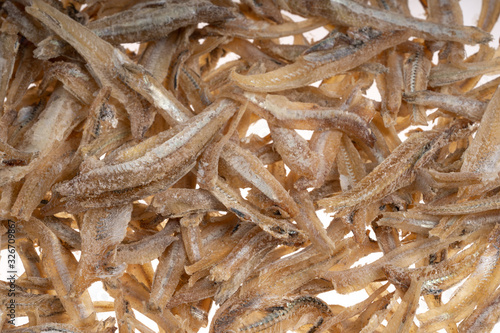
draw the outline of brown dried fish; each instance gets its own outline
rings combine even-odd
[[[292,64],[264,74],[247,75],[247,76],[232,72],[231,77],[236,84],[245,90],[263,92],[272,92],[301,87],[356,67],[370,59],[375,55],[408,39],[407,31],[393,31],[385,34],[371,28],[360,30],[354,33],[352,37],[342,34],[332,37],[332,41],[324,44],[317,44],[305,52],[302,57]]]
[[[107,0],[4,0],[0,18],[0,249],[10,264],[19,259],[15,296],[10,295],[11,281],[0,281],[0,332],[198,332],[205,326],[212,332],[428,332],[493,331],[499,319],[500,253],[497,111],[499,77],[483,84],[499,67],[498,52],[488,44],[500,11],[496,1],[483,0],[478,27],[464,26],[465,0],[420,0],[425,16],[413,17],[407,0],[352,1],[348,0]],[[339,298],[324,298],[322,292],[334,291],[345,294],[364,289],[368,296],[347,308]],[[16,327],[8,315],[10,302],[16,304],[16,318],[27,317],[27,323]],[[99,286],[98,281],[113,301],[91,298],[88,292]],[[466,58],[464,45],[480,43],[479,50]],[[459,286],[448,302],[441,295]],[[142,313],[159,327],[152,328],[138,313]],[[421,297],[430,309],[422,312]],[[112,313],[106,320],[99,319],[103,312]]]
[[[229,8],[217,6],[207,1],[191,0],[180,3],[171,3],[158,6],[134,6],[127,10],[92,21],[87,24],[87,27],[104,40],[114,43],[129,43],[149,41],[158,39],[182,27],[203,22],[210,23],[228,20],[234,18]]]
[[[346,207],[357,207],[368,202],[382,199],[382,198],[400,188],[409,185],[412,181],[414,172],[413,167],[426,151],[430,149],[433,141],[438,137],[439,133],[435,132],[424,132],[422,133],[416,133],[403,143],[385,160],[363,179],[356,184],[354,188],[345,194],[341,194],[335,197],[323,199],[317,202],[321,207],[329,209],[331,211]]]

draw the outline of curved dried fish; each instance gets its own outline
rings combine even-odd
[[[351,0],[323,0],[315,1],[313,5],[305,0],[279,0],[280,5],[285,9],[301,14],[319,16],[327,18],[333,23],[358,27],[369,25],[382,30],[409,29],[411,33],[423,38],[433,40],[443,40],[454,41],[469,44],[486,43],[491,40],[491,35],[475,27],[456,27],[417,19],[401,14],[395,12],[375,9],[358,2]]]
[[[86,26],[104,40],[115,43],[133,43],[154,40],[167,35],[171,32],[183,27],[197,23],[204,22],[209,23],[227,20],[233,18],[233,14],[229,8],[218,6],[209,2],[201,1],[188,1],[181,3],[171,3],[160,6],[137,8],[133,8],[89,22]]]
[[[408,38],[407,32],[401,31],[394,31],[387,33],[381,33],[375,30],[367,29],[360,31],[361,39],[349,39],[349,44],[341,43],[338,46],[334,45],[333,49],[324,56],[316,59],[314,49],[305,54],[294,63],[264,74],[246,75],[242,75],[235,72],[231,72],[231,79],[240,87],[245,90],[261,92],[273,92],[305,86],[314,82],[348,70],[358,66],[374,56],[388,48],[398,45]]]
[[[109,191],[144,185],[160,179],[166,174],[194,161],[204,147],[235,111],[235,103],[229,100],[221,100],[217,103],[214,103],[210,108],[187,123],[171,138],[132,161],[113,165],[100,167],[81,174],[71,181],[57,185],[55,189],[63,195],[77,196],[84,194],[98,194]]]
[[[398,189],[410,184],[414,175],[413,166],[425,152],[431,148],[432,143],[438,136],[439,132],[426,132],[422,133],[416,133],[409,138],[394,150],[388,158],[386,159],[364,178],[350,191],[331,198],[325,198],[318,201],[318,205],[323,208],[333,211],[346,207],[358,207],[362,204],[371,201],[378,200]]]

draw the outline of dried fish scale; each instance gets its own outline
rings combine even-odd
[[[9,281],[0,282],[0,331],[5,332],[288,332],[375,332],[494,331],[500,318],[499,211],[498,97],[498,77],[486,82],[484,76],[499,72],[498,52],[490,44],[500,12],[498,1],[483,0],[477,26],[464,25],[463,3],[456,0],[422,0],[423,17],[412,17],[411,2],[404,0],[355,1],[351,0],[149,0],[9,0],[0,2],[0,246],[6,259],[15,225],[16,260],[20,260],[15,297],[9,294]],[[347,294],[362,290],[369,295],[348,308],[321,293],[332,291]],[[97,300],[88,287],[99,281],[112,301]],[[7,315],[12,299],[17,303],[15,327]],[[321,26],[327,34],[316,41],[308,36]],[[477,52],[466,56],[467,45],[481,44]],[[153,321],[158,328],[149,327],[137,311]],[[380,100],[366,94],[369,89],[379,90]],[[448,301],[442,296],[459,286]]]

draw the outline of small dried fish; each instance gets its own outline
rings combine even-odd
[[[498,50],[487,44],[500,13],[499,1],[483,0],[477,27],[466,26],[466,0],[420,0],[425,18],[414,18],[407,0],[354,1],[350,0],[107,0],[4,0],[0,12],[0,247],[9,265],[19,259],[25,271],[15,280],[16,296],[9,295],[12,279],[0,282],[0,332],[197,332],[208,325],[210,332],[429,332],[494,331],[499,318],[500,252],[497,112],[500,78],[482,76],[499,74]],[[347,308],[340,298],[320,299],[322,293],[334,290],[345,295],[363,289],[369,296]],[[17,328],[9,317],[11,298],[27,322]],[[101,285],[113,301],[92,300],[88,291]],[[466,57],[466,45],[481,44],[478,51]],[[441,296],[459,286],[448,302]],[[421,310],[420,297],[427,303],[428,310]],[[138,312],[155,322],[154,329]],[[112,313],[106,320],[100,319],[103,312]],[[213,318],[208,315],[217,304]]]
[[[399,110],[401,106],[401,93],[404,87],[403,64],[403,57],[394,49],[389,49],[384,52],[387,54],[387,62],[388,72],[378,77],[384,77],[384,82],[380,85],[382,78],[377,80],[377,85],[381,87],[379,88],[384,95],[381,112],[385,127],[396,124]]]
[[[431,68],[431,61],[426,56],[425,52],[421,47],[417,47],[416,51],[412,54],[410,56],[405,63],[403,70],[405,82],[405,92],[413,92],[427,89],[428,79]],[[412,105],[412,124],[417,125],[427,125],[426,109],[419,106]]]
[[[181,241],[177,240],[168,248],[165,251],[159,259],[159,266],[155,274],[149,300],[148,307],[152,309],[157,309],[161,311],[165,306],[172,296],[175,290],[178,281],[184,270],[184,265],[186,258],[186,254]]]
[[[499,168],[498,161],[499,143],[498,136],[495,134],[499,125],[497,122],[498,118],[497,113],[500,109],[498,104],[500,100],[500,90],[497,89],[485,110],[479,127],[474,139],[464,154],[462,166],[460,172],[469,172],[480,173],[483,178],[483,182],[491,181],[498,177]],[[473,189],[482,185],[472,185],[461,189],[461,195],[472,195]]]
[[[289,317],[303,307],[312,307],[316,308],[323,314],[330,315],[331,311],[327,304],[326,304],[321,300],[317,298],[309,296],[302,296],[292,301],[287,303],[284,307],[279,307],[270,314],[259,321],[251,324],[244,327],[239,328],[239,332],[256,332],[261,331],[273,326]]]
[[[403,94],[403,99],[409,103],[415,104],[432,108],[440,108],[444,110],[473,121],[479,121],[484,113],[487,103],[474,99],[461,96],[457,96],[429,91],[430,90],[425,90],[421,91],[409,92]]]
[[[500,15],[500,5],[495,1],[487,0],[483,0],[482,3],[480,15],[478,22],[478,27],[487,32],[491,32],[495,23]]]
[[[480,76],[486,74],[494,73],[500,71],[500,59],[494,57],[494,59],[477,62],[467,63],[461,64],[460,67],[450,64],[441,64],[431,70],[429,77],[429,87],[438,87],[447,85],[471,78]]]
[[[235,72],[230,73],[232,80],[240,87],[245,90],[261,92],[272,92],[301,87],[356,67],[388,48],[398,45],[408,38],[408,34],[403,31],[395,31],[384,33],[368,28],[356,32],[353,37],[341,34],[332,38],[336,38],[327,45],[318,44],[306,51],[302,57],[292,64],[264,74],[242,75]],[[323,49],[329,47],[328,52]]]
[[[90,210],[85,213],[81,225],[81,245],[82,255],[78,264],[71,287],[70,295],[73,297],[78,296],[97,280],[97,276],[112,276],[120,273],[120,267],[113,267],[113,256],[116,255],[116,248],[122,241],[125,237],[127,227],[131,217],[132,206],[130,205],[105,208]]]
[[[370,146],[374,144],[374,139],[373,135],[362,117],[348,109],[319,109],[316,105],[308,103],[290,102],[285,96],[273,95],[268,95],[264,98],[256,94],[250,93],[245,93],[245,96],[253,103],[271,113],[272,117],[268,118],[270,122],[280,126],[292,129],[310,130],[317,129],[321,130],[331,128],[339,130],[354,138],[364,142]]]
[[[0,32],[0,39],[2,46],[0,50],[0,59],[2,60],[0,64],[0,108],[2,116],[4,112],[3,110],[5,101],[7,94],[9,81],[13,73],[15,61],[15,57],[18,51],[19,43],[17,34],[17,30],[15,26],[9,22],[3,21]]]
[[[4,184],[21,179],[23,177],[35,168],[35,165],[41,162],[43,157],[47,156],[54,148],[58,147],[60,142],[64,141],[71,133],[81,120],[84,113],[80,104],[68,93],[61,87],[60,85],[52,95],[47,105],[40,114],[33,125],[29,128],[25,134],[26,139],[17,147],[22,151],[32,153],[38,153],[38,158],[34,162],[24,166],[17,166],[10,168],[4,168],[0,169],[0,184]]]
[[[317,28],[327,24],[327,20],[319,18],[314,18],[299,22],[287,22],[277,25],[262,21],[255,22],[241,15],[219,26],[205,28],[207,34],[211,34],[218,33],[224,35],[228,35],[241,38],[251,38],[268,39],[284,37],[292,35],[297,35]]]
[[[167,35],[177,29],[202,22],[210,23],[227,20],[234,18],[229,8],[218,6],[206,1],[199,1],[195,0],[181,3],[172,3],[156,6],[137,8],[133,7],[127,10],[92,21],[87,24],[88,28],[101,38],[112,43],[131,43],[155,40]]]
[[[157,194],[150,206],[153,211],[166,217],[179,217],[186,216],[190,214],[194,214],[212,211],[220,211],[224,210],[224,206],[213,196],[207,190],[181,189],[173,188]]]
[[[413,167],[426,151],[430,149],[433,141],[438,137],[439,133],[435,132],[425,132],[423,133],[416,133],[403,143],[385,160],[363,179],[355,185],[353,189],[343,194],[330,198],[325,198],[318,201],[318,205],[331,211],[346,207],[357,207],[369,201],[378,200],[393,192],[399,188],[409,185],[412,181],[414,172]]]
[[[233,113],[235,104],[228,100],[222,100],[214,104],[207,110],[198,116],[192,118],[192,120],[174,131],[169,138],[155,148],[145,151],[142,156],[127,162],[100,167],[90,170],[69,182],[60,185],[55,188],[60,194],[75,196],[89,193],[98,194],[108,191],[117,190],[144,185],[157,180],[169,173],[175,173],[181,170],[180,166],[190,164],[201,152],[204,147],[218,130],[224,125],[227,120]],[[183,159],[185,155],[188,159]],[[103,183],[103,179],[108,180]]]
[[[309,4],[304,0],[281,0],[280,3],[286,10],[290,10],[306,16],[310,15],[319,16],[327,18],[336,24],[360,27],[368,25],[385,30],[407,29],[418,36],[427,39],[434,40],[444,40],[455,41],[467,44],[486,43],[491,40],[491,35],[475,27],[453,27],[443,24],[420,20],[393,12],[376,9],[355,1],[349,0],[323,0],[317,1],[313,4]]]

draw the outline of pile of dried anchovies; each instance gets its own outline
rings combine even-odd
[[[500,77],[483,84],[480,77],[500,71],[498,51],[487,45],[500,12],[500,0],[483,0],[478,27],[465,26],[458,0],[421,0],[427,20],[412,17],[406,0],[10,0],[0,2],[0,227],[2,251],[14,240],[16,255],[25,270],[15,283],[15,296],[9,281],[1,281],[0,332],[154,332],[136,313],[141,313],[157,323],[160,332],[197,332],[208,325],[211,332],[448,332],[490,332],[500,317],[500,107]],[[327,303],[317,295],[332,290],[342,294],[363,290],[370,296],[350,307]],[[93,301],[88,288],[99,281],[114,301]],[[329,34],[314,43],[303,34],[323,26]],[[376,83],[382,102],[368,98],[365,91]],[[264,137],[251,133],[257,122],[270,128]],[[316,213],[322,208],[331,215],[326,228]],[[12,325],[12,303],[17,317],[28,321],[20,327]],[[360,267],[354,263],[378,253],[378,259]],[[480,45],[476,53],[467,55],[463,45]],[[125,43],[138,43],[137,51],[127,50]],[[99,313],[112,311],[113,315],[102,321]],[[306,140],[299,130],[309,130],[313,135]],[[280,38],[292,36],[294,42],[285,45]],[[209,322],[208,311],[218,304],[218,308]],[[456,289],[448,300],[442,293]]]

